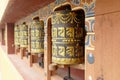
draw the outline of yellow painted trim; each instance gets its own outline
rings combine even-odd
[[[93,17],[91,17],[85,18],[85,21],[92,19],[95,19],[94,15]]]

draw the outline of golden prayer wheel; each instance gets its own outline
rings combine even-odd
[[[25,22],[20,26],[20,47],[27,48],[28,46],[28,27]]]
[[[59,11],[55,11],[52,16],[52,32],[51,30],[52,34],[52,62],[59,64],[64,64],[68,65],[73,64],[77,64],[82,63],[84,56],[84,36],[85,38],[84,29],[84,19],[85,21],[84,11],[82,10],[77,11],[65,10],[61,10]]]
[[[34,18],[31,24],[31,53],[44,53],[44,23],[41,19],[40,22],[38,17],[36,18]]]
[[[20,29],[18,25],[17,24],[14,28],[14,44],[17,46],[21,45],[20,44]]]

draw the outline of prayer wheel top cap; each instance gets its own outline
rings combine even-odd
[[[26,24],[26,22],[23,22],[23,24]]]
[[[68,4],[65,4],[58,6],[53,9],[53,12],[58,11],[66,10],[70,10],[71,12],[71,6]]]
[[[85,15],[85,11],[83,9],[80,8],[72,10],[74,12],[78,14],[80,14]]]
[[[37,17],[34,17],[33,20],[39,20],[39,19],[38,15]]]

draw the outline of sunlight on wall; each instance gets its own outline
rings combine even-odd
[[[10,0],[0,0],[0,21],[1,21],[6,8],[9,1]]]

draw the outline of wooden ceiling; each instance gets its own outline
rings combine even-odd
[[[11,23],[15,22],[20,19],[32,13],[45,6],[54,1],[56,0],[10,0],[4,14],[2,20],[0,24],[7,23],[5,22],[10,23]]]

